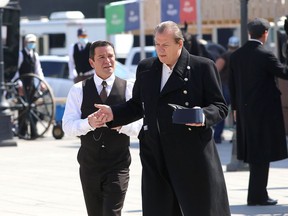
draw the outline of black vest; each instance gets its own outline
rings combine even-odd
[[[110,167],[119,168],[128,168],[131,162],[130,151],[129,152],[130,138],[124,134],[120,134],[115,130],[108,128],[99,128],[95,130],[87,133],[87,134],[80,137],[81,141],[81,145],[82,151],[88,151],[93,154],[93,164],[94,168],[104,169],[104,170]],[[83,101],[81,107],[81,118],[83,119],[92,113],[96,111],[94,104],[103,104],[99,95],[96,88],[93,77],[83,80]],[[126,102],[125,96],[126,88],[126,81],[116,77],[110,93],[106,101],[106,105],[113,105]],[[91,167],[91,160],[88,164],[83,157],[78,157],[79,163],[83,166]]]
[[[33,73],[35,73],[35,55],[33,51],[33,58],[29,55],[27,53],[24,49],[22,50],[23,56],[23,61],[19,69],[19,72],[20,76],[24,74]]]
[[[88,71],[92,70],[92,67],[90,66],[89,59],[89,52],[91,44],[90,42],[86,44],[85,48],[81,51],[80,51],[77,42],[74,46],[73,56],[75,64],[75,69],[76,67],[77,74],[82,73],[88,72]]]

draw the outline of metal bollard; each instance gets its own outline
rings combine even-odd
[[[0,130],[0,147],[7,146],[17,146],[17,144],[15,140],[13,139],[12,124],[11,120],[11,116],[5,113],[5,111],[1,113],[0,114],[0,119],[1,123]]]

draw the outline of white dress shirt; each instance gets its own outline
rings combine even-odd
[[[82,81],[73,85],[68,94],[66,102],[65,109],[63,116],[62,123],[63,131],[69,136],[78,136],[87,134],[89,131],[93,130],[88,122],[88,118],[81,119],[81,108],[83,97]],[[142,119],[124,126],[122,126],[119,132],[125,134],[129,136],[137,136],[142,126]],[[106,87],[108,98],[110,93],[115,79],[115,75],[113,73],[109,78],[104,81],[108,82]],[[125,94],[126,100],[129,100],[132,96],[132,91],[134,83],[130,81],[127,81],[126,91]],[[102,79],[95,74],[93,78],[99,95],[103,87],[102,86]],[[96,112],[96,107],[95,110]]]
[[[161,86],[161,90],[162,90],[166,83],[172,73],[174,66],[173,66],[171,70],[167,65],[163,63],[162,66],[162,71]]]

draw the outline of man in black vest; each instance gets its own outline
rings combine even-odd
[[[71,89],[67,98],[65,110],[63,117],[63,130],[67,135],[76,136],[80,136],[81,144],[77,158],[80,165],[80,175],[87,211],[89,216],[120,216],[128,185],[129,177],[129,168],[131,160],[129,148],[130,141],[128,136],[131,135],[137,136],[142,124],[141,120],[135,123],[111,129],[105,126],[100,128],[94,129],[91,125],[91,114],[96,111],[94,104],[96,103],[112,105],[121,103],[131,98],[132,94],[133,83],[124,80],[119,78],[114,75],[115,63],[115,54],[114,47],[110,42],[104,41],[97,41],[92,43],[90,50],[90,56],[89,61],[91,65],[95,70],[95,75],[81,82],[76,83]]]
[[[89,77],[90,77],[94,74],[94,70],[93,69],[90,65],[88,60],[89,58],[89,51],[91,44],[88,40],[88,36],[86,30],[81,28],[77,30],[78,41],[77,43],[73,44],[69,52],[69,78],[74,80],[75,83],[83,80]]]
[[[11,81],[17,80],[21,76],[30,73],[38,75],[40,78],[44,79],[44,76],[38,54],[35,50],[36,46],[37,39],[36,35],[32,34],[27,34],[24,39],[24,48],[19,52],[18,63],[18,70],[15,74]],[[31,131],[27,132],[27,123],[25,122],[25,118],[29,118],[28,113],[23,110],[19,111],[18,125],[19,129],[18,134],[19,138],[28,138],[32,139],[38,137],[37,131],[37,127],[33,127],[31,124]],[[31,80],[25,79],[25,84],[19,81],[18,86],[19,84],[18,92],[19,90],[19,95],[24,96],[24,87],[28,93],[27,88],[32,88],[34,87],[32,78]],[[37,119],[32,117],[35,126],[37,122]],[[42,88],[46,88],[43,85]],[[26,137],[30,135],[32,137]]]

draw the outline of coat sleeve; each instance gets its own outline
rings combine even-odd
[[[143,116],[143,111],[142,107],[140,90],[141,88],[141,78],[142,72],[145,66],[145,64],[144,63],[140,63],[137,68],[136,75],[136,79],[133,87],[132,94],[132,98],[125,103],[113,106],[111,106],[114,118],[113,122],[110,123],[109,126],[114,127],[122,125],[125,125],[138,120],[142,118]]]
[[[212,61],[210,61],[206,64],[202,64],[201,66],[201,70],[203,87],[203,92],[204,104],[203,111],[205,115],[205,124],[208,128],[209,127],[225,119],[228,113],[228,108],[226,104],[226,102],[223,96],[221,86],[221,82],[219,76],[219,74],[215,65]]]

